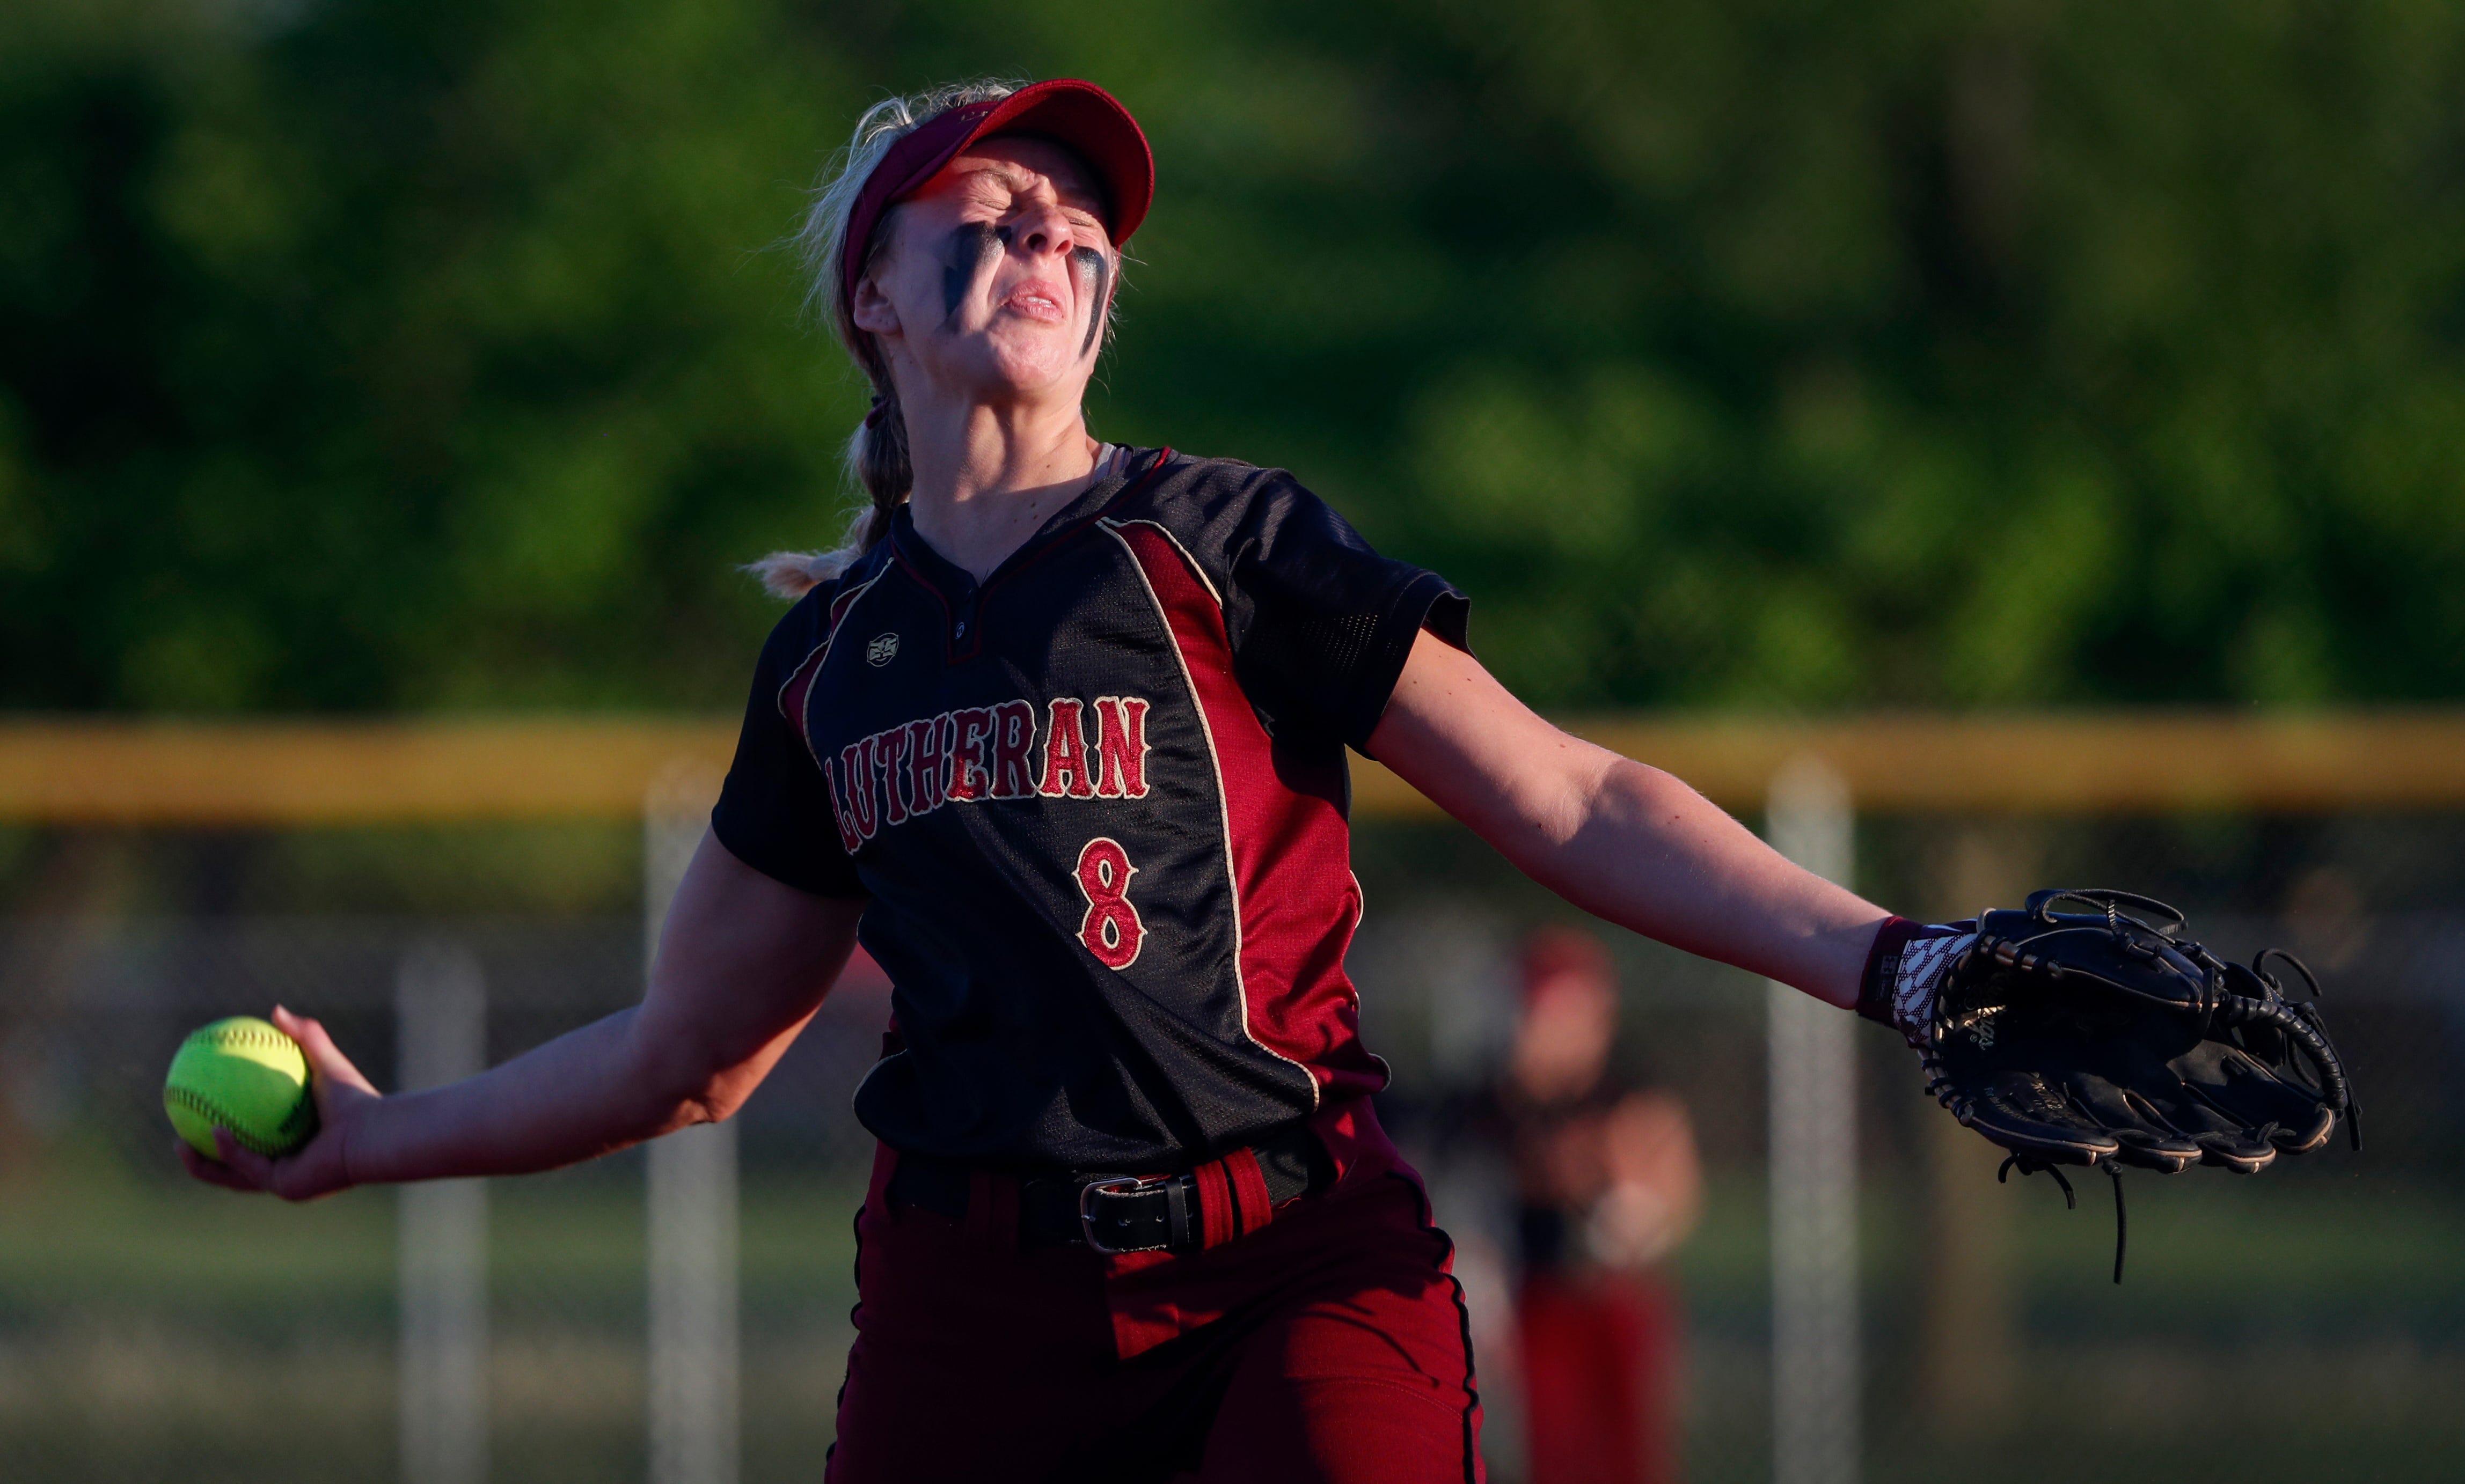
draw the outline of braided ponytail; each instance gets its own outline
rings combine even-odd
[[[872,408],[847,443],[845,456],[851,480],[870,498],[849,533],[860,550],[867,550],[887,537],[895,510],[907,499],[914,480],[907,429],[897,391],[886,376],[877,381]]]
[[[807,309],[824,320],[871,384],[873,406],[845,445],[845,466],[850,481],[863,496],[837,548],[827,552],[775,551],[746,566],[772,593],[791,600],[840,573],[887,537],[897,508],[908,498],[914,481],[908,433],[895,388],[870,336],[856,329],[843,293],[840,268],[852,211],[870,176],[898,140],[947,109],[1007,97],[1024,84],[989,79],[940,86],[912,97],[887,99],[865,111],[828,182],[815,191],[804,223],[792,240],[808,277]],[[883,212],[866,243],[853,245],[870,269],[890,239],[896,207]]]

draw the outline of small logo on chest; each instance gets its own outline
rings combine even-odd
[[[899,646],[899,636],[895,631],[881,633],[870,641],[865,652],[866,660],[872,666],[877,668],[887,665],[895,657]]]

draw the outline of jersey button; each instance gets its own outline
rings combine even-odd
[[[966,621],[962,620],[955,625],[955,637],[964,638],[966,632],[967,625]]]

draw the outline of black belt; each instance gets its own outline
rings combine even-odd
[[[1019,1243],[1027,1249],[1082,1242],[1099,1252],[1187,1251],[1209,1246],[1197,1171],[1154,1179],[1123,1174],[1081,1173],[1019,1177]],[[1335,1167],[1321,1141],[1306,1123],[1296,1123],[1246,1152],[1255,1159],[1271,1207],[1332,1185]],[[891,1201],[960,1220],[967,1216],[974,1165],[901,1153],[886,1190]]]

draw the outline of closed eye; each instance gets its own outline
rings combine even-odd
[[[1000,224],[1034,204],[1029,199],[1037,182],[1035,178],[989,168],[969,172],[960,191],[963,219]],[[1061,202],[1062,214],[1071,224],[1073,234],[1109,246],[1109,237],[1100,216],[1086,208]]]

